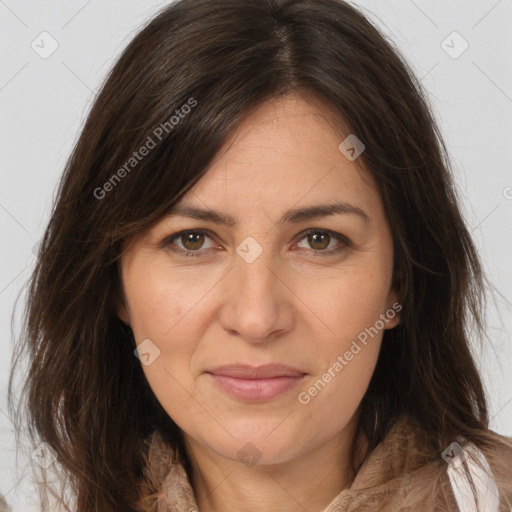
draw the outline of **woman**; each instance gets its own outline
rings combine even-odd
[[[314,511],[511,510],[512,440],[490,430],[486,397],[469,345],[470,320],[481,328],[483,279],[477,253],[460,213],[445,148],[418,81],[398,53],[360,12],[341,0],[182,0],[164,9],[134,38],[114,67],[97,98],[68,163],[31,282],[26,329],[17,357],[29,356],[31,364],[25,391],[30,433],[57,456],[48,469],[60,471],[63,487],[45,486],[73,510],[216,511],[247,510]]]

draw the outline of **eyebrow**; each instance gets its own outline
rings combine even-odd
[[[291,209],[284,213],[277,223],[281,225],[287,223],[295,224],[308,220],[326,217],[338,214],[347,214],[359,216],[367,225],[370,221],[370,217],[360,208],[345,202],[333,201],[328,203],[315,205],[299,208]],[[236,220],[231,215],[218,211],[210,209],[202,209],[178,202],[167,214],[172,217],[177,215],[215,223],[232,227],[236,225]]]

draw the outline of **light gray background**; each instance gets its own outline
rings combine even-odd
[[[1,160],[0,223],[2,235],[2,263],[0,267],[0,490],[16,512],[39,510],[30,504],[31,489],[25,460],[20,460],[16,468],[12,422],[7,416],[6,387],[12,351],[11,315],[13,304],[34,263],[33,247],[42,236],[57,182],[97,90],[110,67],[140,26],[168,1],[146,0],[67,0],[39,2],[35,0],[0,0],[0,156]],[[499,433],[512,436],[512,317],[511,313],[512,273],[510,254],[512,247],[512,180],[510,150],[512,146],[512,80],[510,52],[512,48],[512,0],[365,0],[353,2],[364,10],[397,45],[411,63],[427,89],[454,163],[457,182],[464,197],[465,215],[479,248],[488,275],[502,296],[496,307],[490,302],[488,334],[495,348],[475,349],[489,391],[492,426]],[[31,48],[32,40],[42,46],[40,34],[47,31],[58,43],[58,49],[45,60]],[[451,34],[456,30],[470,46],[459,57],[453,58],[463,47],[464,42]]]

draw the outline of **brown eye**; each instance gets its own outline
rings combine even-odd
[[[182,234],[179,238],[182,242],[185,249],[190,250],[199,250],[204,242],[205,235],[203,233],[193,232],[189,232],[191,233]]]
[[[317,233],[307,236],[308,242],[312,248],[322,250],[327,248],[329,244],[330,236],[325,233]]]
[[[204,253],[207,249],[211,249],[214,245],[212,241],[208,247],[203,247],[207,238],[208,239],[212,240],[210,236],[205,231],[199,230],[191,230],[177,233],[164,240],[163,245],[173,252],[178,254],[181,253],[187,256],[197,256],[204,255]]]
[[[320,253],[317,255],[328,255],[341,252],[342,251],[351,245],[349,240],[345,237],[329,231],[321,230],[310,230],[305,233],[298,245],[298,247],[308,249],[314,253]],[[303,244],[302,240],[306,240],[306,245],[300,245]],[[334,241],[338,241],[338,244],[330,244]]]

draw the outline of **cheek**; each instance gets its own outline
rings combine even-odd
[[[125,288],[130,314],[130,324],[138,343],[141,339],[154,337],[162,342],[173,338],[172,334],[179,326],[180,322],[190,314],[207,293],[212,284],[208,278],[198,281],[189,273],[183,273],[172,271],[163,262],[150,260],[144,263],[136,261],[124,271]]]
[[[151,363],[146,365],[141,358],[142,369],[150,387],[158,401],[173,420],[186,417],[188,422],[201,421],[197,417],[197,410],[192,406],[189,392],[194,395],[194,383],[190,369],[199,336],[193,325],[186,320],[194,313],[193,306],[199,299],[194,291],[166,278],[162,273],[157,276],[155,272],[133,282],[126,289],[129,300],[131,326],[137,345],[148,339],[157,347],[158,355]]]
[[[318,373],[311,376],[302,389],[297,397],[305,419],[304,426],[311,429],[310,435],[314,435],[320,424],[324,435],[334,435],[342,426],[347,424],[358,408],[365,394],[374,371],[377,361],[382,338],[380,333],[364,345],[356,339],[342,339],[328,348],[323,355],[326,362]]]
[[[307,302],[312,311],[318,312],[318,316],[323,321],[319,325],[320,330],[325,332],[325,336],[320,336],[316,339],[325,339],[329,337],[335,341],[334,345],[340,348],[366,330],[376,325],[382,329],[382,323],[378,322],[381,314],[385,314],[388,303],[390,276],[383,272],[370,270],[366,267],[356,267],[344,268],[325,279],[317,281],[323,286],[317,288],[309,289],[307,293]]]
[[[389,279],[385,272],[368,270],[368,267],[351,267],[332,275],[330,279],[321,279],[323,286],[308,294],[308,306],[321,317],[321,322],[315,322],[317,332],[311,336],[311,341],[314,345],[317,363],[315,372],[302,389],[303,393],[299,401],[306,409],[305,413],[314,421],[314,417],[321,417],[325,423],[325,429],[333,431],[350,418],[357,408],[365,393],[373,373],[378,358],[383,332],[383,323],[381,317],[386,311],[389,288]]]
[[[169,395],[179,396],[180,383],[187,387],[190,362],[196,346],[198,335],[194,330],[194,324],[186,321],[194,312],[194,307],[205,293],[202,286],[187,287],[184,280],[171,279],[169,273],[158,264],[147,263],[143,265],[127,265],[123,272],[125,293],[129,311],[130,324],[137,346],[145,342],[153,354],[148,365],[141,357],[142,368],[149,383],[159,401],[165,403]],[[150,340],[150,344],[144,340]]]

